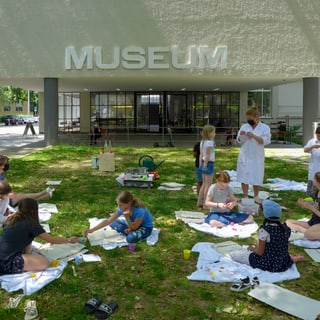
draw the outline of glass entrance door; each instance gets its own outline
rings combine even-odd
[[[166,104],[167,116],[167,126],[174,128],[174,132],[186,132],[188,127],[190,128],[192,116],[192,112],[188,106],[188,94],[167,94]]]
[[[161,132],[163,125],[163,116],[162,118],[163,110],[163,95],[154,93],[137,93],[136,96],[136,120],[137,124],[136,129],[137,132],[152,132],[157,133]]]

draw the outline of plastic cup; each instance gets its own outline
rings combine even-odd
[[[129,243],[129,250],[132,252],[134,252],[136,247],[136,244],[134,243]]]
[[[185,260],[186,260],[190,259],[191,251],[188,249],[184,249],[183,252],[183,256]]]
[[[82,262],[82,256],[81,255],[77,255],[76,257],[75,255],[75,262],[78,267]]]

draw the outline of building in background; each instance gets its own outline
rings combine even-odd
[[[210,123],[222,128],[227,127],[237,128],[245,119],[245,111],[250,104],[259,106],[264,122],[275,123],[284,120],[286,124],[300,126],[305,141],[313,134],[312,123],[318,119],[319,107],[320,41],[320,2],[311,0],[299,1],[271,0],[267,2],[246,0],[180,1],[151,0],[65,1],[35,0],[25,6],[13,1],[3,1],[0,5],[2,20],[0,31],[3,46],[0,52],[0,85],[9,85],[39,92],[40,131],[44,132],[47,145],[57,144],[59,132],[67,131],[88,133],[96,118],[104,129],[132,135],[141,133],[160,134],[173,127],[175,133],[190,134],[205,124]]]

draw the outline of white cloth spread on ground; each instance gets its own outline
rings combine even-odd
[[[316,240],[312,241],[305,238],[301,239],[294,240],[292,243],[294,244],[294,245],[306,248],[311,248],[313,249],[320,248],[320,240]]]
[[[251,223],[243,225],[238,224],[230,225],[220,228],[213,228],[208,224],[204,222],[206,215],[201,212],[196,212],[179,210],[181,211],[175,211],[176,219],[182,220],[186,223],[192,228],[205,233],[224,238],[229,237],[233,237],[246,238],[251,236],[258,228],[256,221]]]
[[[105,250],[109,250],[128,245],[125,236],[112,229],[110,226],[104,228],[96,231],[88,235],[89,242],[92,246],[97,245],[101,245]],[[161,229],[153,228],[151,235],[146,239],[147,245],[151,246],[155,245],[158,241],[159,234]],[[90,228],[94,227],[103,221],[107,219],[104,218],[100,219],[95,217],[90,219],[89,218]],[[117,219],[125,219],[121,217]],[[103,238],[105,234],[106,238]]]
[[[25,272],[20,274],[8,275],[4,275],[0,276],[1,288],[9,292],[16,291],[22,289],[25,296],[26,295],[30,295],[36,292],[52,281],[60,277],[65,267],[67,266],[67,262],[61,260],[57,267],[51,267],[43,271],[35,272]]]
[[[198,243],[192,248],[192,252],[199,252],[199,257],[197,263],[197,270],[187,277],[189,280],[219,282],[233,282],[248,276],[251,279],[256,276],[262,282],[267,282],[274,283],[292,279],[296,279],[300,277],[300,275],[295,264],[293,264],[286,272],[271,272],[265,271],[232,261],[227,255],[227,253],[223,254],[216,249],[214,243],[202,242]]]
[[[294,190],[299,191],[306,192],[307,186],[308,185],[304,182],[298,182],[291,180],[287,180],[279,178],[269,178],[268,180],[267,178],[267,183],[262,185],[262,187],[275,191]],[[242,194],[243,192],[242,193],[241,183],[236,180],[237,172],[233,170],[232,171],[228,170],[224,170],[230,175],[232,181],[230,182],[230,186],[233,190],[235,194]],[[253,190],[249,189],[249,194]],[[263,197],[260,198],[263,199]]]

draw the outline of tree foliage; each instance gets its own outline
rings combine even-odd
[[[23,102],[28,101],[28,91],[24,89],[10,86],[0,86],[0,101],[3,106],[12,106],[10,105],[19,103],[23,104]],[[29,91],[30,97],[30,105],[33,110],[33,107],[38,105],[38,95],[37,93],[33,91]]]

